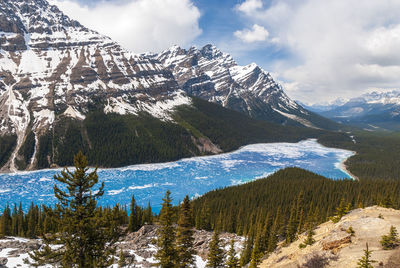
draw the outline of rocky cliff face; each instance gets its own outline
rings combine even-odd
[[[252,117],[282,124],[290,123],[288,124],[303,125],[309,127],[316,127],[309,112],[288,97],[283,90],[280,84],[275,81],[269,73],[265,71],[254,63],[246,66],[239,66],[230,55],[222,52],[212,45],[207,45],[200,49],[193,47],[188,50],[175,46],[153,57],[158,60],[166,67],[172,71],[180,87],[190,95],[202,98],[212,102],[218,103],[225,107],[242,112]]]
[[[400,211],[375,206],[362,209],[357,209],[344,216],[338,223],[327,222],[318,226],[315,230],[314,239],[317,241],[312,246],[308,246],[302,250],[298,245],[304,241],[306,234],[301,235],[298,240],[286,247],[280,246],[266,259],[261,263],[260,267],[284,267],[288,268],[307,267],[356,267],[358,261],[363,255],[367,242],[372,253],[371,259],[376,260],[374,267],[384,267],[391,268],[400,267],[400,248],[389,250],[383,250],[380,244],[381,236],[388,234],[391,226],[395,226],[399,231],[400,227]],[[355,232],[353,236],[346,231],[351,226]]]
[[[167,70],[156,60],[136,55],[124,49],[109,38],[84,27],[80,23],[69,18],[45,0],[5,0],[0,2],[0,135],[13,133],[18,136],[18,144],[6,166],[7,169],[15,170],[15,160],[18,156],[18,152],[29,131],[34,131],[36,138],[47,131],[57,119],[63,116],[83,120],[90,107],[99,106],[107,113],[134,114],[144,111],[163,120],[169,120],[169,113],[175,106],[190,103],[190,99],[180,90],[171,72]],[[31,166],[35,165],[35,156],[32,156]]]

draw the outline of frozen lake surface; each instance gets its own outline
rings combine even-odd
[[[158,212],[161,206],[162,199],[167,189],[171,191],[174,205],[183,200],[186,194],[193,198],[215,189],[247,182],[258,178],[262,178],[280,169],[293,166],[303,168],[333,179],[346,178],[351,178],[340,166],[343,161],[355,153],[346,150],[323,147],[314,138],[296,143],[280,143],[256,144],[245,146],[234,152],[217,155],[201,157],[195,157],[167,163],[135,165],[121,168],[109,169],[102,169],[98,171],[99,181],[105,181],[105,194],[99,201],[100,205],[113,204],[129,205],[133,193],[138,204],[145,206],[150,201],[154,211]],[[37,204],[54,204],[56,200],[53,194],[54,174],[59,173],[60,169],[55,169],[7,174],[0,174],[0,207],[1,211],[7,203],[12,204],[22,202],[25,209],[33,202]]]

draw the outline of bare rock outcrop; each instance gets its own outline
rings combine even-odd
[[[317,241],[312,245],[300,250],[299,245],[305,238],[307,234],[302,234],[297,241],[286,247],[280,246],[261,263],[260,267],[285,267],[289,268],[306,267],[356,267],[359,259],[363,256],[366,243],[370,244],[368,249],[372,250],[372,259],[377,261],[374,267],[400,267],[400,249],[390,250],[383,250],[380,244],[381,236],[388,233],[392,224],[400,231],[400,211],[392,209],[375,206],[362,209],[356,209],[344,216],[337,224],[331,221],[323,223],[316,228],[314,238]],[[345,231],[351,227],[355,232],[354,237]]]

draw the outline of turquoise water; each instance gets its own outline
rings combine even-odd
[[[159,211],[161,204],[161,199],[167,190],[171,191],[174,204],[182,200],[186,194],[193,198],[214,189],[238,184],[264,177],[280,169],[293,166],[303,168],[333,179],[344,178],[350,178],[349,174],[340,168],[340,163],[355,153],[350,151],[325,147],[310,139],[296,143],[277,143],[248,145],[234,152],[218,155],[202,157],[195,157],[167,163],[135,165],[116,169],[103,169],[98,171],[99,180],[105,182],[105,193],[98,203],[102,205],[113,205],[117,203],[124,205],[129,205],[133,193],[138,204],[145,206],[150,201],[154,211]],[[53,195],[54,175],[61,171],[57,170],[44,170],[0,175],[0,209],[4,208],[7,203],[12,204],[22,202],[25,209],[33,202],[37,204],[54,204],[56,200]]]

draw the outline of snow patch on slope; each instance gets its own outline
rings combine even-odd
[[[283,112],[279,110],[274,108],[275,111],[283,115],[288,118],[298,122],[307,127],[313,128],[316,129],[320,129],[315,126],[309,121],[305,119],[295,115]]]
[[[111,98],[107,100],[107,104],[104,109],[105,114],[111,113],[115,113],[123,115],[128,114],[138,115],[138,113],[142,111],[147,112],[151,115],[162,120],[173,121],[171,114],[176,107],[182,105],[191,105],[191,99],[182,92],[180,90],[173,98],[160,101],[152,102],[144,102],[138,101],[134,104],[130,104],[125,101],[123,97],[115,98]]]
[[[85,116],[78,111],[73,108],[72,106],[68,106],[68,107],[64,113],[65,116],[68,116],[76,119],[83,120],[85,119]]]

